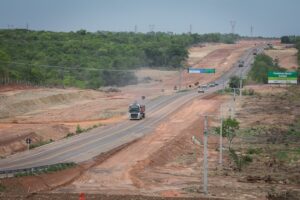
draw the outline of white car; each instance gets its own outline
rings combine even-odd
[[[208,88],[208,86],[206,85],[200,85],[198,88],[198,93],[204,93]]]

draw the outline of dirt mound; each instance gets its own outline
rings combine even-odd
[[[2,93],[0,97],[0,118],[5,118],[14,116],[30,112],[32,113],[35,111],[42,110],[46,108],[49,109],[49,107],[68,104],[75,101],[82,100],[86,100],[96,98],[95,94],[87,91],[60,90],[56,89],[51,90],[49,89],[44,90],[40,89],[40,90],[37,89],[33,91],[28,90],[24,91]]]
[[[279,63],[280,66],[289,70],[295,71],[293,70],[295,70],[299,67],[297,59],[297,49],[295,48],[286,48],[285,45],[281,44],[282,45],[275,45],[273,49],[265,50],[265,52],[266,54],[274,59],[278,59]]]
[[[2,138],[0,142],[0,155],[4,157],[4,156],[9,155],[13,153],[22,151],[27,150],[28,147],[26,143],[25,142],[26,138],[32,138],[30,139],[34,142],[42,140],[40,139],[42,138],[35,133],[33,132],[26,132],[21,135],[13,137],[9,136],[5,137]]]

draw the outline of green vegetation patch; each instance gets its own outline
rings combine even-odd
[[[238,171],[241,171],[243,167],[244,167],[251,163],[253,160],[251,156],[247,154],[245,155],[237,153],[234,149],[230,148],[229,149],[229,155],[233,162],[234,162],[235,166]]]
[[[4,185],[0,184],[0,192],[5,192],[6,188]]]
[[[68,134],[64,137],[67,138],[72,137],[72,136],[80,134],[91,130],[98,127],[103,126],[103,124],[99,123],[98,124],[94,124],[93,126],[86,128],[87,129],[81,128],[81,127],[78,123],[76,127],[75,133],[71,132],[67,133]]]
[[[273,154],[275,157],[275,158],[282,162],[286,163],[290,163],[297,162],[299,159],[300,161],[300,148],[298,147],[293,147],[289,148],[282,148],[276,151],[275,149]]]
[[[287,70],[285,69],[280,67],[277,62],[274,62],[272,58],[264,54],[262,54],[256,56],[252,67],[249,73],[249,79],[258,83],[264,83],[264,84],[268,83],[268,72],[271,71],[276,71],[283,72]]]
[[[247,153],[248,154],[252,155],[255,154],[261,154],[262,152],[262,148],[248,148]]]
[[[288,135],[298,137],[300,138],[300,119],[298,118],[294,123],[290,125],[288,132]]]
[[[32,176],[33,176],[46,173],[50,173],[59,171],[74,167],[76,166],[76,163],[71,162],[69,163],[60,163],[41,168],[34,171],[27,172],[23,172],[17,173],[13,176],[17,177]]]
[[[29,149],[38,148],[36,147],[42,146],[53,142],[55,141],[51,139],[47,141],[40,141],[29,145]]]

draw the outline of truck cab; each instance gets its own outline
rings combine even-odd
[[[243,60],[239,60],[238,67],[243,67],[244,65],[244,61]]]
[[[129,119],[131,120],[136,119],[140,119],[145,118],[145,105],[143,105],[136,103],[134,103],[130,105],[129,108]]]

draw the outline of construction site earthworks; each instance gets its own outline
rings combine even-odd
[[[131,127],[138,123],[145,123],[144,129],[149,129],[149,133],[136,136],[131,140],[125,140],[122,144],[89,159],[75,158],[81,161],[71,167],[62,170],[44,173],[34,173],[30,175],[0,179],[0,199],[78,199],[80,193],[84,193],[86,199],[234,199],[242,200],[255,199],[299,199],[300,195],[300,123],[299,119],[300,109],[300,90],[298,86],[290,86],[251,84],[246,85],[241,92],[242,96],[236,95],[234,99],[231,91],[224,90],[222,83],[212,92],[200,94],[196,90],[198,86],[219,80],[227,72],[233,69],[244,54],[257,46],[267,44],[262,40],[242,40],[234,44],[208,43],[189,47],[189,55],[186,65],[196,68],[205,68],[212,65],[216,70],[214,74],[190,74],[185,70],[158,70],[150,68],[134,71],[140,83],[121,87],[105,87],[95,90],[68,88],[48,88],[20,85],[5,85],[0,88],[0,160],[11,159],[19,155],[37,154],[43,150],[48,151],[58,143],[83,138],[90,133],[109,129],[123,123],[129,123]],[[275,48],[263,51],[274,58],[278,58],[281,66],[286,68],[297,67],[295,48],[286,48],[277,41],[271,41]],[[222,161],[220,157],[220,136],[218,130],[221,120],[225,121],[233,118],[238,121],[236,133],[230,142],[228,137],[223,138]],[[148,108],[155,110],[144,119],[138,121],[128,120],[128,105],[137,100],[146,104],[146,113]],[[205,140],[204,131],[207,127],[208,133],[207,154],[208,162],[207,175],[208,179],[207,191],[203,191],[204,163],[204,146]],[[161,109],[151,103],[173,95],[181,95],[176,102],[166,100]],[[185,93],[193,97],[188,100],[184,98]],[[70,146],[70,151],[81,150]],[[26,143],[27,138],[31,138],[31,144]],[[208,122],[205,128],[205,116],[207,116]],[[179,107],[174,110],[175,104]]]

